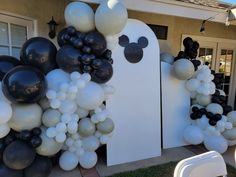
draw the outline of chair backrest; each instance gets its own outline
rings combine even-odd
[[[174,177],[212,177],[223,176],[227,175],[227,172],[226,165],[223,158],[219,153],[214,151],[210,151],[210,152],[205,153],[188,158],[183,160],[178,163],[175,169],[174,173]]]

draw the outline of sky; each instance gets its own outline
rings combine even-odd
[[[220,0],[222,1],[234,4],[236,4],[236,0]]]

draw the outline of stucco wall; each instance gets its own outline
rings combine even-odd
[[[236,26],[232,26],[227,27],[223,24],[211,22],[206,22],[205,29],[206,29],[205,34],[200,33],[200,29],[202,21],[185,18],[176,17],[157,14],[148,13],[132,11],[129,11],[129,18],[135,18],[145,22],[145,23],[150,24],[154,24],[168,26],[168,39],[166,40],[160,40],[161,51],[165,51],[170,52],[175,55],[177,54],[180,49],[181,45],[181,40],[182,34],[196,35],[201,36],[212,37],[230,39],[235,39],[236,41]]]
[[[47,23],[51,18],[53,15],[56,22],[59,23],[58,29],[62,28],[65,24],[64,19],[64,9],[66,4],[66,0],[1,0],[0,3],[0,11],[5,11],[16,14],[29,17],[34,19],[37,20],[38,26],[38,35],[41,36],[47,37],[48,35],[49,29]]]

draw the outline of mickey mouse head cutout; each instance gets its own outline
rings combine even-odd
[[[143,36],[138,39],[138,43],[132,42],[131,44],[128,37],[129,36],[123,35],[120,37],[119,38],[119,45],[125,48],[124,51],[125,58],[131,63],[137,63],[141,61],[143,57],[143,48],[146,48],[148,45],[148,40],[147,38]]]

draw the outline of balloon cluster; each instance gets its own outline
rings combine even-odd
[[[177,57],[175,57],[175,61],[176,61],[183,58],[189,59],[193,64],[195,68],[195,72],[197,69],[199,65],[200,67],[201,62],[198,60],[196,60],[198,54],[199,44],[197,41],[193,41],[193,39],[189,37],[187,37],[183,40],[183,44],[185,48],[185,49],[186,50],[182,51],[179,52]]]
[[[46,177],[50,174],[54,157],[60,157],[56,161],[63,170],[72,170],[79,164],[85,168],[91,168],[97,163],[97,155],[95,151],[102,145],[107,143],[111,136],[114,129],[114,125],[111,116],[104,103],[114,92],[114,87],[104,84],[111,79],[113,72],[112,65],[113,61],[111,57],[112,53],[110,49],[115,46],[117,35],[125,26],[127,19],[127,11],[123,4],[116,0],[110,0],[100,4],[95,15],[93,11],[87,4],[80,2],[73,2],[68,5],[65,10],[65,19],[68,27],[62,30],[58,36],[58,43],[61,48],[58,51],[52,42],[47,39],[40,37],[31,38],[25,42],[21,50],[20,60],[9,56],[0,56],[0,107],[2,111],[0,113],[0,161],[2,161],[0,167],[0,176],[9,177]]]

